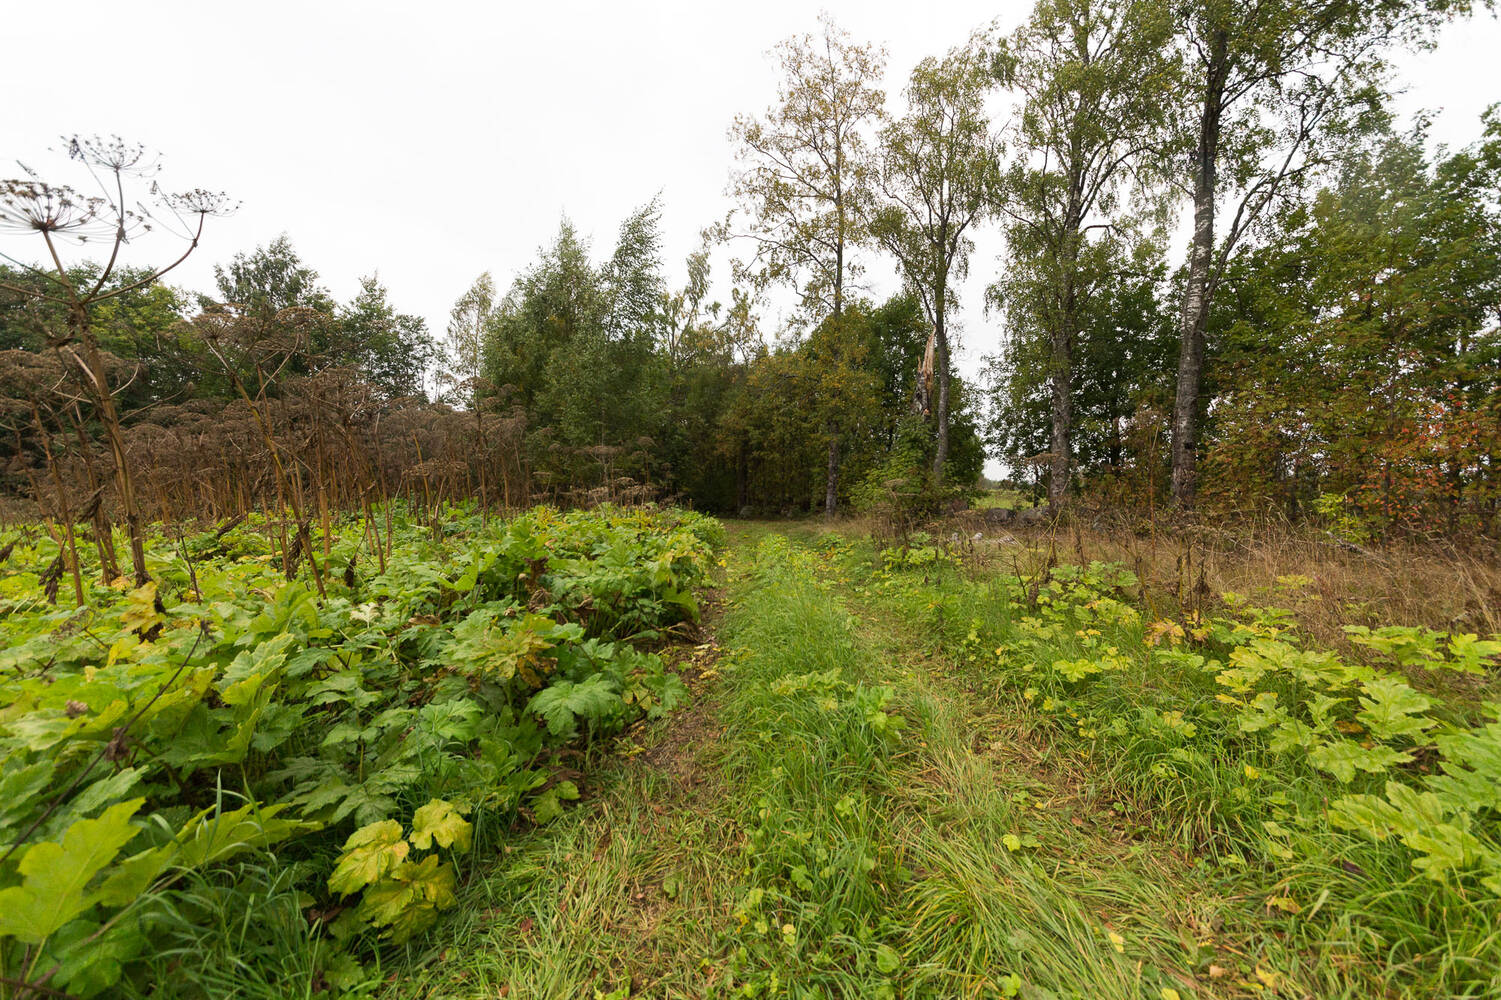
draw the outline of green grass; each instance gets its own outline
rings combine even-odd
[[[907,639],[944,662],[952,677],[981,694],[1021,743],[1037,748],[1037,763],[1116,821],[1132,848],[1165,864],[1169,858],[1191,859],[1194,869],[1161,901],[1159,925],[1177,933],[1200,996],[1253,995],[1259,985],[1284,996],[1495,996],[1501,989],[1501,945],[1496,898],[1463,878],[1431,879],[1414,872],[1412,851],[1331,827],[1327,805],[1351,791],[1295,753],[1270,753],[1257,735],[1213,726],[1222,685],[1169,657],[1151,655],[1142,621],[1101,622],[1097,638],[1070,629],[1028,645],[1041,632],[1027,618],[1047,612],[1026,606],[1024,587],[1006,576],[971,575],[949,562],[922,573],[887,573],[863,550],[844,558],[872,621],[896,622]],[[1099,655],[1105,646],[1124,650],[1125,669],[1070,683],[1049,676],[1054,661]],[[1163,722],[1172,711],[1200,721],[1197,734],[1167,734]],[[1106,850],[1104,838],[1075,838],[1071,846],[1084,854]],[[1371,778],[1352,787],[1380,789],[1385,778]],[[1148,916],[1144,898],[1127,905]]]
[[[973,498],[971,505],[972,509],[980,510],[996,508],[1009,509],[1023,509],[1035,506],[1033,498],[1023,491],[1001,487],[983,491]]]
[[[332,995],[438,998],[992,998],[1416,998],[1501,996],[1501,906],[1482,875],[1497,834],[1489,806],[1422,821],[1434,848],[1343,829],[1330,820],[1356,793],[1382,804],[1388,780],[1414,790],[1499,737],[1438,695],[1306,646],[1275,609],[1241,609],[1232,617],[1150,622],[1129,575],[1117,567],[1059,568],[1035,581],[965,565],[935,544],[918,559],[892,560],[824,525],[735,525],[721,561],[720,597],[709,643],[675,649],[697,663],[694,704],[668,717],[586,741],[556,740],[538,759],[558,781],[577,781],[584,795],[548,823],[544,811],[475,817],[475,850],[452,856],[460,888],[430,934],[351,945],[344,909],[312,894],[334,861],[336,838],[304,852],[247,851],[208,874],[187,870],[149,889],[106,943],[132,956],[149,995],[278,997]],[[1370,749],[1376,745],[1412,752],[1411,760],[1341,777],[1313,756],[1320,748]],[[1341,694],[1322,709],[1341,722],[1281,748],[1271,739],[1329,690]],[[1466,773],[1465,794],[1485,797],[1483,761]],[[1471,857],[1441,855],[1462,834],[1472,836]],[[1449,863],[1432,878],[1413,868],[1426,859]],[[1247,680],[1258,656],[1285,660]],[[1402,638],[1447,651],[1448,636]],[[104,968],[114,952],[99,946],[90,961]],[[1379,692],[1402,711],[1370,709]],[[276,574],[253,560],[235,572]]]
[[[691,996],[700,974],[696,962],[713,948],[712,929],[724,916],[714,888],[726,878],[722,853],[708,849],[722,834],[714,819],[675,799],[681,794],[669,778],[642,773],[624,777],[597,801],[509,846],[495,865],[461,900],[462,917],[428,943],[434,946],[401,975],[390,991],[396,996],[495,997],[503,990],[514,997],[589,997],[626,988],[661,996]]]
[[[871,642],[871,626],[845,606],[831,561],[816,550],[770,537],[731,576],[732,608],[723,623],[722,685],[713,700],[713,739],[672,750],[700,758],[689,765],[698,783],[685,790],[681,777],[626,763],[599,799],[519,843],[460,906],[478,918],[455,926],[419,965],[434,970],[397,988],[402,995],[490,996],[504,985],[516,996],[587,996],[630,988],[632,996],[948,997],[1009,995],[1017,981],[1064,996],[1134,997],[1150,986],[1177,982],[1155,943],[1170,932],[1144,918],[1117,915],[1125,902],[1144,914],[1170,902],[1150,857],[1121,857],[1107,879],[1084,864],[1032,846],[1034,837],[1060,847],[1069,833],[1026,789],[1040,787],[1032,776],[1000,773],[1003,762],[971,752],[979,732],[959,691],[901,661],[907,650]],[[1010,834],[1027,840],[1016,853],[1004,846]]]

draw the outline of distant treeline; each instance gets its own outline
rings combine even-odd
[[[423,501],[469,495],[493,504],[670,498],[717,512],[933,512],[976,484],[987,454],[1004,461],[1014,485],[1059,508],[1081,494],[1151,510],[1279,511],[1324,520],[1355,536],[1501,531],[1501,111],[1492,108],[1472,146],[1434,149],[1425,120],[1400,128],[1389,113],[1391,50],[1428,42],[1438,24],[1474,6],[1461,0],[1326,4],[1043,0],[1013,33],[984,32],[911,70],[899,114],[887,112],[884,51],[855,41],[830,22],[777,48],[784,79],[772,106],[734,121],[733,211],[689,258],[682,288],[665,278],[656,200],[628,215],[607,255],[567,224],[508,289],[483,273],[456,304],[441,338],[395,307],[374,277],[347,303],[336,302],[285,237],[224,263],[211,294],[179,292],[159,272],[114,269],[95,251],[75,266],[49,252],[101,221],[127,232],[124,205],[86,203],[35,179],[5,183],[2,221],[42,241],[12,240],[0,279],[0,486],[62,523],[95,516],[223,517],[266,506],[295,508],[297,519],[401,493]],[[959,379],[950,364],[961,292],[974,269],[1004,337],[970,343],[988,358],[982,379]],[[75,158],[126,177],[139,159],[124,145],[74,143]],[[879,261],[901,275],[901,293],[871,302],[860,277]],[[198,192],[170,205],[190,233],[221,206]],[[972,260],[974,232],[998,225],[1006,243],[1001,260]],[[791,290],[796,308],[770,328],[775,287]],[[1188,252],[1174,259],[1178,220],[1192,221]],[[721,246],[734,261],[717,282],[709,270]]]

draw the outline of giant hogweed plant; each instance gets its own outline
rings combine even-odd
[[[692,592],[704,579],[723,530],[709,519],[686,513],[605,510],[567,514],[541,509],[484,529],[478,517],[458,515],[441,540],[393,516],[385,572],[364,578],[356,569],[368,526],[349,520],[329,543],[328,566],[346,566],[342,586],[330,577],[327,596],[281,576],[259,523],[178,539],[161,537],[148,553],[157,583],[93,587],[86,606],[60,608],[49,601],[44,578],[57,546],[48,538],[16,540],[0,592],[0,996],[195,993],[190,981],[153,982],[155,939],[184,882],[219,881],[232,923],[255,929],[255,896],[236,892],[229,868],[256,855],[290,871],[314,929],[325,923],[333,938],[312,975],[334,989],[352,988],[364,977],[358,960],[381,940],[400,943],[425,930],[454,899],[457,855],[502,836],[512,822],[547,822],[580,792],[547,764],[553,747],[609,734],[637,717],[670,711],[687,696],[682,682],[640,643],[661,638],[697,613]]]

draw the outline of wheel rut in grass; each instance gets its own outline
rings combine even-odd
[[[732,527],[722,610],[710,613],[714,633],[679,651],[696,703],[678,715],[627,733],[579,806],[548,826],[520,833],[466,890],[465,911],[395,994],[440,997],[831,997],[1163,1000],[1421,995],[1366,986],[1379,980],[1332,928],[1292,923],[1267,909],[1274,872],[1233,870],[1190,855],[1180,805],[1160,802],[1154,814],[1115,784],[1088,739],[1071,739],[1071,720],[1002,679],[953,628],[939,633],[915,610],[943,597],[938,583],[913,575],[899,601],[869,586],[871,553],[813,529],[786,538],[765,527]]]
[[[469,919],[452,927],[420,978],[423,996],[678,997],[732,996],[911,997],[1085,996],[1125,1000],[1185,986],[1176,877],[1149,851],[1077,829],[1060,806],[1066,788],[991,745],[1009,740],[1003,720],[888,618],[853,598],[838,562],[815,544],[757,532],[736,532],[730,552],[723,613],[712,616],[715,637],[688,654],[698,662],[695,706],[667,721],[627,734],[625,758],[603,769],[588,800],[552,824],[521,835],[468,891]]]
[[[1105,760],[1086,728],[1104,724],[1025,689],[1030,674],[1005,657],[1013,634],[1004,624],[1017,616],[1020,635],[1039,634],[1027,608],[985,605],[1008,600],[1006,584],[950,566],[946,576],[881,571],[865,546],[839,556],[833,543],[828,575],[880,657],[881,674],[899,689],[898,708],[923,721],[924,753],[911,755],[894,816],[907,818],[919,883],[911,889],[916,940],[905,954],[942,954],[953,974],[949,983],[984,983],[981,958],[1017,961],[1017,979],[1003,984],[1000,995],[1020,983],[1018,996],[1311,997],[1420,996],[1381,985],[1399,979],[1374,962],[1370,943],[1353,940],[1337,914],[1332,922],[1290,921],[1284,871],[1231,849],[1218,858],[1201,856],[1194,845],[1223,821],[1183,799],[1142,799],[1130,782],[1134,762]],[[1026,655],[1043,663],[1077,654],[1036,644]],[[931,915],[947,909],[952,931],[922,929]],[[1111,952],[1136,962],[1134,978],[1111,962]],[[1136,704],[1129,689],[1122,712],[1134,718]],[[1079,948],[1072,960],[1062,953],[1071,942]]]
[[[1138,998],[1193,981],[1173,954],[1179,936],[1167,923],[1175,884],[1147,852],[1132,866],[1111,863],[1096,871],[1106,852],[1044,807],[1036,777],[974,750],[986,711],[887,619],[854,601],[838,547],[814,539],[763,539],[754,562],[755,579],[732,618],[730,644],[742,658],[727,677],[724,760],[745,834],[744,865],[733,888],[736,921],[724,979],[763,995],[935,997],[1028,995]]]
[[[582,800],[553,823],[519,832],[466,887],[460,909],[464,912],[436,935],[431,950],[399,974],[391,997],[653,997],[704,996],[701,961],[714,947],[714,929],[724,923],[728,912],[716,888],[726,882],[724,863],[733,829],[723,811],[724,787],[713,759],[718,751],[720,685],[718,626],[734,593],[723,587],[703,599],[703,618],[690,642],[663,650],[692,693],[691,705],[667,718],[637,724],[617,738],[610,756],[594,766]]]

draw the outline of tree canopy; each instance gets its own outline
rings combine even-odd
[[[933,513],[976,490],[985,462],[1056,509],[1077,500],[1358,519],[1366,533],[1501,531],[1497,464],[1501,307],[1501,110],[1490,111],[1469,147],[1437,148],[1424,121],[1398,122],[1391,109],[1393,52],[1431,43],[1437,26],[1480,5],[1464,0],[1150,4],[1147,0],[1040,0],[1008,34],[987,27],[912,66],[900,88],[888,88],[886,52],[825,18],[772,50],[779,82],[764,111],[732,120],[731,212],[670,267],[660,197],[627,212],[606,246],[565,218],[528,265],[509,276],[476,267],[436,336],[374,272],[337,296],[288,236],[220,257],[212,290],[195,293],[169,284],[180,255],[145,270],[77,249],[144,238],[155,210],[194,241],[225,202],[199,190],[145,210],[85,196],[33,173],[0,186],[0,222],[15,236],[0,267],[4,488],[53,510],[70,478],[127,519],[143,517],[131,470],[139,465],[158,508],[244,506],[252,496],[292,508],[294,534],[313,507],[393,489],[477,491],[490,504],[542,496],[565,504],[662,496],[729,513],[834,513],[849,506]],[[118,140],[76,140],[73,161],[125,180],[153,163],[141,148]],[[184,471],[190,456],[231,469],[213,488]],[[1002,241],[998,259],[974,254],[975,234],[993,225]],[[958,314],[973,282],[987,291],[984,315]],[[337,468],[354,486],[310,471]]]

